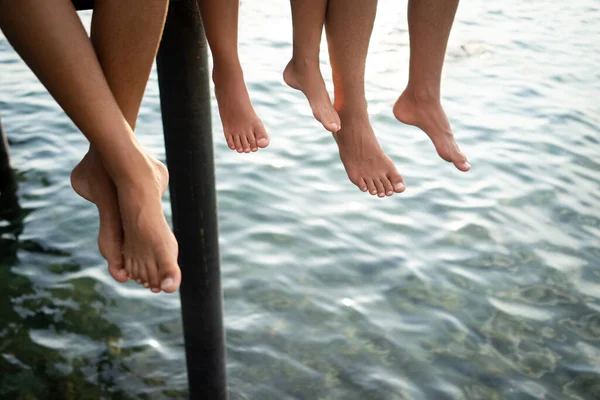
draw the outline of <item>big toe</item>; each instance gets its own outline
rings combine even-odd
[[[333,106],[329,101],[313,106],[313,114],[318,121],[323,125],[325,129],[333,133],[338,132],[341,128],[341,123],[340,118],[337,112]]]
[[[466,156],[462,152],[454,140],[453,139],[441,145],[438,151],[440,157],[447,161],[452,162],[458,170],[465,172],[471,169],[471,167],[467,160]]]
[[[471,167],[467,160],[467,158],[462,152],[458,146],[453,138],[444,138],[439,140],[434,139],[433,142],[439,157],[446,161],[454,164],[457,169],[464,172],[469,171]]]
[[[388,178],[392,185],[394,192],[399,193],[401,193],[405,191],[406,187],[406,185],[403,177],[396,171],[394,171],[388,175]]]
[[[122,260],[118,261],[109,261],[108,269],[111,276],[118,282],[123,283],[128,281],[129,279],[127,272],[124,267],[124,264]]]
[[[167,262],[160,265],[161,272],[160,289],[167,293],[171,293],[176,291],[179,287],[181,283],[181,271],[177,263]]]
[[[259,122],[254,131],[257,146],[261,148],[265,148],[269,145],[270,141],[269,137],[262,123],[263,122]]]
[[[471,166],[468,162],[466,156],[459,150],[458,149],[457,157],[453,158],[452,162],[456,167],[458,169],[461,171],[466,172],[470,170]]]

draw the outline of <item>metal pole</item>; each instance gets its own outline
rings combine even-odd
[[[2,124],[0,119],[0,220],[15,222],[22,218],[21,209],[19,206],[17,192],[17,183],[14,171],[12,170],[11,165],[8,144],[3,129]],[[17,228],[10,228],[8,229],[16,235],[22,231],[22,224]],[[7,231],[0,228],[0,236]]]
[[[7,140],[3,130],[1,119],[0,120],[0,176],[4,177],[5,173],[11,169],[10,162],[9,149]]]
[[[170,173],[170,190],[174,229],[179,245],[179,262],[183,276],[183,282],[180,290],[190,396],[192,400],[227,400],[225,349],[224,340],[217,211],[212,137],[209,74],[206,42],[197,0],[173,0],[171,4],[157,60],[158,73],[167,162]]]
[[[74,5],[77,10],[84,10],[93,9],[95,1],[93,0],[72,0],[72,1]]]

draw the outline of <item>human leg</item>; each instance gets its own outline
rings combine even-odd
[[[380,147],[369,121],[365,93],[364,81],[367,53],[376,13],[377,0],[329,0],[325,24],[334,82],[334,106],[341,119],[341,130],[334,134],[340,152],[340,156],[350,180],[363,191],[382,197],[405,191],[404,179],[397,171],[393,163]]]
[[[251,103],[244,79],[238,52],[238,34],[239,0],[198,0],[207,39],[213,58],[213,79],[215,86],[215,91],[225,136],[229,147],[238,151],[248,153],[268,146],[269,139],[262,122],[258,117]]]
[[[136,263],[143,265],[151,263],[169,266],[163,269],[170,272],[161,278],[161,289],[171,292],[178,288],[181,277],[177,262],[177,244],[162,213],[161,198],[161,186],[166,185],[166,171],[151,161],[141,148],[112,93],[96,57],[92,46],[70,0],[43,1],[23,0],[15,3],[11,0],[0,0],[0,27],[13,46],[83,133],[98,152],[116,188],[126,244],[128,235],[132,238],[132,249],[129,253]]]
[[[327,0],[291,0],[293,31],[293,55],[284,72],[284,80],[290,87],[302,91],[307,98],[316,119],[328,130],[335,134],[340,128],[340,120],[328,94],[320,69],[319,60],[320,46],[327,6]]]
[[[408,15],[410,42],[410,60],[409,81],[407,87],[394,105],[394,115],[402,122],[419,127],[429,136],[441,158],[452,163],[461,171],[468,171],[470,166],[466,158],[457,145],[447,117],[441,105],[440,97],[441,75],[449,36],[459,2],[459,0],[409,0]]]
[[[113,95],[132,130],[134,130],[140,106],[163,29],[169,0],[130,0],[125,3],[119,0],[97,0],[92,21],[91,38],[94,49]],[[109,272],[117,281],[122,282],[132,278],[148,287],[153,283],[153,288],[158,288],[156,281],[157,271],[148,272],[138,263],[138,271],[134,271],[132,262],[123,263],[123,235],[116,189],[105,168],[97,151],[90,145],[90,150],[72,173],[72,186],[83,197],[96,204],[100,217],[99,248],[101,252],[109,261]],[[110,262],[110,260],[120,260],[121,262]]]

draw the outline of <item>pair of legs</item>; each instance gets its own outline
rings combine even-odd
[[[177,261],[177,244],[162,212],[161,200],[168,183],[166,167],[143,151],[133,132],[142,98],[161,36],[169,0],[96,0],[90,41],[70,0],[39,1],[35,0],[0,0],[0,27],[13,46],[90,142],[90,150],[72,173],[72,185],[81,196],[97,205],[100,216],[99,249],[109,263],[109,271],[116,280],[122,282],[133,279],[155,292],[173,292],[180,286],[181,274]]]
[[[391,161],[382,150],[378,143],[368,120],[367,107],[364,92],[364,75],[367,52],[376,12],[377,0],[291,0],[293,24],[293,56],[284,73],[284,79],[289,86],[304,92],[316,117],[325,128],[333,132],[340,150],[340,155],[351,181],[364,191],[383,197],[404,191],[404,182]],[[458,169],[466,171],[470,168],[454,139],[449,123],[440,102],[440,89],[441,75],[447,43],[459,0],[409,0],[408,16],[411,49],[409,81],[407,87],[394,106],[393,111],[396,118],[405,123],[419,127],[431,138],[439,154],[444,160],[453,162]],[[319,67],[319,50],[323,25],[325,25],[333,74],[335,102],[331,103]]]

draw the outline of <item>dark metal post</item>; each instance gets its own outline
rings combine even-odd
[[[227,398],[222,302],[222,293],[220,281],[220,264],[211,118],[209,75],[206,42],[197,0],[172,0],[157,60],[158,73],[167,162],[170,173],[170,190],[174,229],[179,245],[179,262],[183,276],[183,282],[180,290],[190,396],[193,400],[223,400]]]
[[[0,176],[4,176],[6,172],[10,170],[10,158],[9,154],[8,143],[2,127],[1,118],[0,120]]]
[[[86,10],[93,9],[95,1],[93,0],[72,0],[73,3],[77,10]]]
[[[17,221],[21,215],[21,210],[18,203],[17,190],[17,183],[15,174],[11,167],[8,144],[0,119],[0,220],[13,221]],[[0,228],[0,237],[4,230]]]

